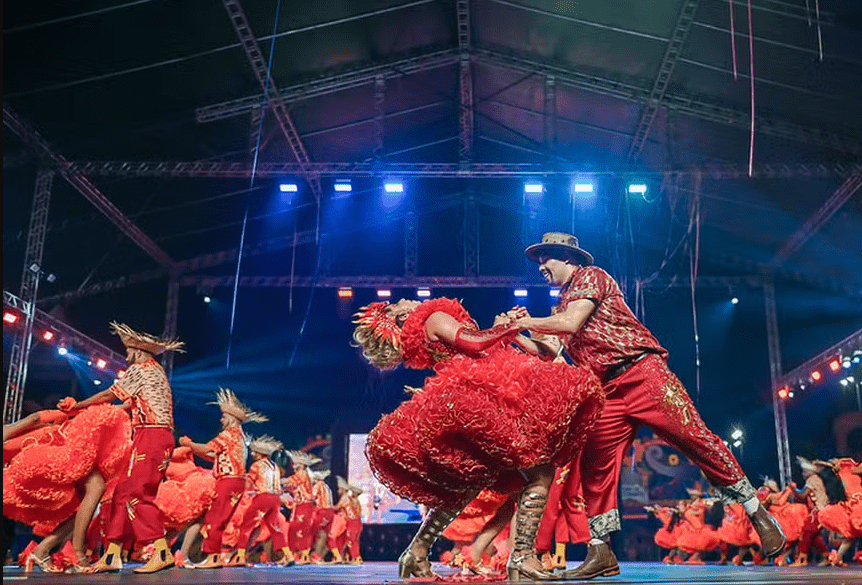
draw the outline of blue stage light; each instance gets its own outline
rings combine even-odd
[[[384,188],[385,192],[390,193],[404,193],[404,186],[402,182],[398,181],[388,181],[384,183]]]
[[[337,180],[334,184],[334,190],[337,192],[352,192],[352,184],[350,180]]]
[[[516,288],[514,291],[514,296],[520,298],[527,297],[528,293],[527,289],[523,288]]]
[[[542,182],[536,181],[528,181],[524,183],[524,193],[535,194],[544,193],[544,186]]]
[[[63,347],[59,347],[57,351],[60,356],[65,356],[69,353],[68,352],[67,348]]]
[[[293,193],[298,192],[298,185],[294,183],[283,183],[278,186],[281,193]]]

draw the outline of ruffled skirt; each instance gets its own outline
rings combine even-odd
[[[482,489],[494,489],[502,483],[511,482],[517,471],[548,463],[563,465],[579,453],[604,404],[604,397],[598,381],[590,372],[562,363],[545,362],[514,350],[501,350],[481,359],[458,357],[438,364],[435,375],[427,379],[423,389],[382,419],[369,435],[366,453],[372,469],[380,481],[395,493],[418,504],[434,507],[452,507],[462,505]]]

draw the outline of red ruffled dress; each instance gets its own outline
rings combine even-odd
[[[838,459],[836,472],[843,482],[847,498],[844,501],[828,505],[820,510],[818,516],[820,523],[830,531],[838,533],[844,537],[853,539],[862,537],[862,477],[853,473],[850,469],[859,464],[850,458]]]
[[[166,479],[159,486],[155,501],[162,514],[162,519],[167,530],[181,530],[203,515],[209,507],[215,496],[215,480],[211,471],[195,465],[191,448],[186,446],[175,447],[166,472]]]
[[[36,535],[45,536],[74,514],[80,504],[83,482],[94,471],[99,471],[106,482],[128,466],[131,446],[131,424],[128,414],[116,406],[105,404],[88,407],[59,426],[34,430],[32,442],[25,439],[22,450],[13,457],[3,474],[3,516],[31,526]]]
[[[689,553],[698,552],[705,552],[715,549],[719,545],[721,540],[717,531],[704,522],[704,517],[706,508],[704,503],[699,500],[688,505],[683,514],[683,520],[680,524],[681,529],[677,539],[677,546]]]
[[[654,513],[663,526],[657,530],[654,536],[654,541],[660,548],[672,550],[676,548],[680,532],[680,522],[676,523],[673,528],[669,528],[670,524],[673,519],[675,510],[668,507],[658,507]]]
[[[428,340],[424,323],[434,312],[445,312],[465,327],[476,330],[476,324],[458,301],[442,298],[424,302],[409,314],[402,327],[401,339],[404,362],[407,367],[418,369],[433,368],[436,375],[427,378],[423,389],[380,420],[368,437],[366,455],[377,478],[393,492],[414,502],[434,508],[459,506],[482,489],[495,489],[512,481],[516,471],[547,463],[564,465],[579,452],[602,408],[604,399],[598,380],[591,372],[562,363],[544,362],[501,343],[478,357],[465,355],[443,342]]]

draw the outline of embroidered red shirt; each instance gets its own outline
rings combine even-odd
[[[338,513],[348,519],[357,519],[361,518],[361,505],[357,498],[352,497],[348,494],[344,494],[340,499],[337,505],[337,513]]]
[[[312,486],[311,481],[307,472],[305,470],[296,472],[285,480],[284,487],[294,498],[297,503],[312,502]]]
[[[245,437],[241,427],[237,425],[227,428],[206,444],[208,449],[216,454],[213,469],[213,474],[215,478],[226,477],[243,477],[245,473],[246,448]]]
[[[563,311],[570,303],[582,299],[589,299],[595,303],[596,308],[577,333],[559,335],[574,364],[591,370],[601,379],[613,368],[646,352],[654,352],[666,359],[668,353],[651,333],[635,316],[627,305],[617,284],[607,272],[595,266],[577,268],[561,289],[557,304],[552,311],[556,314]]]
[[[253,491],[258,494],[281,494],[282,490],[280,481],[281,477],[279,469],[272,461],[267,458],[263,458],[253,462],[249,470],[248,477],[248,481]]]
[[[332,493],[328,485],[323,481],[316,481],[312,487],[312,498],[315,504],[319,508],[331,508],[333,505],[333,501]]]
[[[120,400],[131,403],[132,427],[155,425],[173,428],[172,407],[172,392],[166,375],[161,365],[153,359],[149,359],[141,363],[132,364],[126,371],[123,377],[117,380],[111,387],[112,393]]]

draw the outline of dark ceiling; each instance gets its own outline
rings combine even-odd
[[[688,276],[690,251],[698,244],[701,277],[743,275],[771,268],[777,274],[780,295],[816,294],[799,321],[826,312],[838,335],[859,324],[862,281],[862,198],[857,190],[862,167],[862,6],[857,0],[820,0],[818,21],[805,0],[752,0],[756,170],[772,169],[749,179],[750,60],[746,1],[732,1],[736,44],[731,44],[729,0],[533,0],[244,1],[243,10],[310,161],[368,163],[377,175],[356,178],[351,198],[333,199],[333,174],[323,175],[320,211],[306,182],[289,202],[278,194],[279,177],[242,178],[88,175],[93,184],[176,262],[238,247],[245,213],[250,214],[244,243],[253,250],[243,260],[242,275],[298,277],[404,275],[405,220],[412,211],[418,219],[418,276],[463,276],[465,199],[476,203],[478,276],[538,277],[520,254],[545,229],[573,229],[602,265],[622,279]],[[4,3],[4,104],[41,134],[54,152],[71,161],[197,161],[253,163],[259,133],[258,163],[289,163],[297,160],[270,109],[259,123],[260,86],[223,3],[217,0],[64,1]],[[165,272],[59,176],[54,179],[43,267],[58,279],[39,285],[43,300],[135,273],[150,283],[66,302],[63,308],[87,333],[104,338],[99,325],[85,325],[82,311],[133,302],[163,306]],[[390,208],[380,204],[380,183],[391,164],[459,162],[460,57],[469,57],[473,136],[470,160],[476,163],[534,163],[549,171],[544,199],[525,202],[521,178],[407,177],[405,200]],[[38,156],[4,126],[4,290],[18,291]],[[599,171],[594,199],[569,198],[569,174],[559,170]],[[185,265],[186,285],[202,275],[231,276],[237,265],[229,253],[206,268]],[[640,171],[649,183],[649,201],[625,196],[626,181]],[[736,178],[696,177],[691,171],[708,166],[743,170]],[[780,262],[773,259],[809,221],[816,228]],[[797,364],[821,347],[802,344],[787,352]],[[851,193],[821,222],[819,212],[843,189]],[[459,37],[458,8],[467,6],[469,35]],[[700,230],[691,230],[693,202],[700,201]],[[785,320],[799,307],[779,297]],[[655,121],[643,124],[652,103]],[[682,30],[683,44],[668,42]]]

